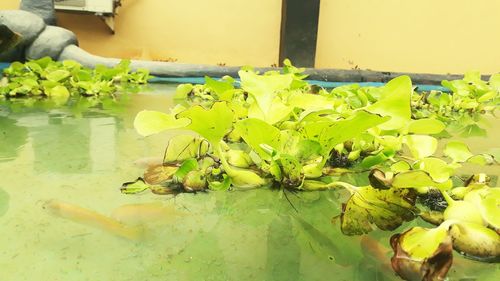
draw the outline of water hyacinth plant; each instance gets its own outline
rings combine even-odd
[[[145,84],[151,77],[146,69],[140,69],[136,71],[131,71],[129,60],[123,60],[114,67],[110,68],[99,64],[94,70],[83,66],[78,62],[70,60],[62,61],[54,61],[49,57],[45,57],[37,60],[32,60],[25,63],[15,62],[3,71],[3,77],[0,81],[0,98],[6,99],[19,98],[30,98],[35,97],[42,98],[47,97],[58,101],[62,105],[71,97],[79,96],[96,97],[109,96],[132,85]]]
[[[169,113],[142,111],[136,117],[134,125],[139,134],[146,136],[173,129],[190,130],[197,134],[178,134],[169,140],[162,164],[149,167],[142,178],[122,185],[122,192],[129,194],[149,190],[159,194],[171,194],[209,190],[247,189],[267,187],[295,191],[306,191],[344,188],[352,195],[343,205],[341,216],[341,231],[347,235],[360,235],[378,228],[382,230],[394,230],[405,222],[421,217],[427,221],[436,224],[436,228],[413,228],[390,239],[395,254],[392,260],[393,269],[406,280],[434,280],[445,276],[450,266],[453,248],[466,256],[480,260],[497,261],[500,256],[500,240],[498,226],[500,195],[497,188],[489,186],[487,175],[479,174],[467,181],[457,184],[451,180],[457,169],[466,163],[485,165],[498,165],[498,159],[488,154],[473,155],[463,142],[445,140],[452,135],[475,136],[484,134],[480,118],[486,114],[494,114],[500,102],[500,75],[492,75],[489,81],[482,81],[478,73],[469,73],[461,80],[442,82],[452,93],[437,92],[417,93],[408,76],[397,77],[381,87],[361,87],[355,84],[328,90],[309,84],[303,72],[286,61],[283,72],[273,71],[260,74],[249,68],[243,68],[239,73],[239,82],[229,76],[218,80],[207,77],[204,85],[183,84],[178,87],[175,97],[178,103]],[[343,180],[343,174],[356,173],[367,175],[370,184],[362,186]],[[439,141],[445,141],[444,158],[437,158]]]

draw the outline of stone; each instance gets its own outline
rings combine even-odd
[[[6,51],[14,48],[19,43],[21,39],[21,35],[13,31],[5,25],[4,24],[0,24],[0,53],[2,53]]]
[[[11,30],[21,35],[22,37],[20,44],[25,46],[29,44],[34,41],[37,36],[44,30],[45,24],[43,20],[38,16],[32,13],[24,11],[16,10],[4,10],[0,12],[0,24],[7,26]]]
[[[56,16],[54,6],[54,0],[22,0],[20,6],[20,10],[28,11],[40,16],[46,24],[51,25],[56,25]]]
[[[20,40],[17,44],[15,48],[11,49],[6,52],[0,53],[0,61],[10,62],[24,59],[24,51],[26,47],[32,43],[45,28],[45,22],[38,16],[30,12],[15,10],[4,10],[0,12],[0,24],[4,25],[21,36]]]
[[[33,59],[38,59],[47,56],[57,60],[63,49],[69,45],[79,45],[75,34],[68,30],[60,27],[54,26],[47,26],[45,29],[31,45],[27,47],[25,54],[25,58],[28,60]]]

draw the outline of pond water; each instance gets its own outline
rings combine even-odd
[[[104,106],[87,110],[77,106],[72,109],[37,106],[24,110],[19,107],[2,105],[0,111],[0,280],[118,280],[399,280],[390,268],[389,236],[421,221],[405,225],[392,233],[376,231],[368,236],[350,237],[341,234],[338,220],[332,218],[339,215],[343,193],[336,191],[311,192],[294,194],[268,190],[260,190],[182,194],[175,197],[154,195],[148,191],[139,195],[123,195],[119,190],[121,184],[141,176],[144,169],[140,164],[161,156],[171,132],[144,139],[133,130],[133,120],[137,112],[144,109],[167,111],[172,104],[173,85],[154,85],[140,94],[127,95],[118,106]],[[499,264],[485,264],[465,259],[454,253],[454,265],[449,273],[449,280],[500,280]],[[476,153],[499,147],[499,120],[492,120],[489,138],[472,138],[465,140]],[[71,208],[78,214],[69,219],[53,214],[47,204]],[[96,226],[88,223],[89,210],[103,215],[104,223]],[[113,217],[127,224],[126,228],[105,227],[107,217]],[[497,166],[483,168],[490,174],[500,173]]]

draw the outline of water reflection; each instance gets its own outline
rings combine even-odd
[[[28,131],[25,127],[18,125],[16,120],[11,119],[7,117],[0,116],[0,162],[4,161],[8,161],[16,158],[21,147],[26,143],[28,135]]]
[[[39,99],[13,100],[3,101],[3,107],[7,108],[9,117],[0,117],[0,160],[11,160],[17,157],[20,149],[30,138],[28,147],[33,150],[34,157],[33,166],[37,173],[52,172],[50,173],[69,174],[74,173],[78,174],[94,172],[109,169],[113,169],[116,164],[116,131],[126,106],[130,99],[126,94],[119,99],[105,98],[98,99],[94,98],[80,97],[70,100],[66,106],[59,106],[49,99]]]
[[[116,157],[116,121],[114,117],[99,117],[75,119],[51,115],[33,116],[22,118],[19,120],[24,123],[38,124],[30,129],[30,135],[32,139],[32,148],[35,156],[34,169],[37,172],[48,172],[65,174],[68,173],[88,173],[114,168]]]

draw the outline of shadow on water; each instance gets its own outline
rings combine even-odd
[[[122,118],[127,107],[131,100],[131,95],[125,94],[116,97],[78,97],[72,98],[62,105],[50,99],[33,98],[0,100],[0,162],[12,160],[16,158],[21,147],[27,143],[29,136],[35,157],[34,166],[36,172],[53,172],[61,174],[81,174],[114,167],[114,148],[116,144],[115,138],[116,130],[122,126]],[[112,166],[104,167],[107,163]]]
[[[292,231],[283,232],[283,230],[292,228],[291,220],[289,216],[277,216],[270,224],[268,228],[268,234],[267,247],[268,251],[267,256],[267,271],[268,275],[266,280],[275,280],[277,281],[294,280],[300,275],[300,258],[301,252]]]
[[[19,149],[27,142],[28,132],[27,128],[18,125],[16,120],[11,119],[7,117],[0,116],[0,162],[12,160],[17,157]]]

